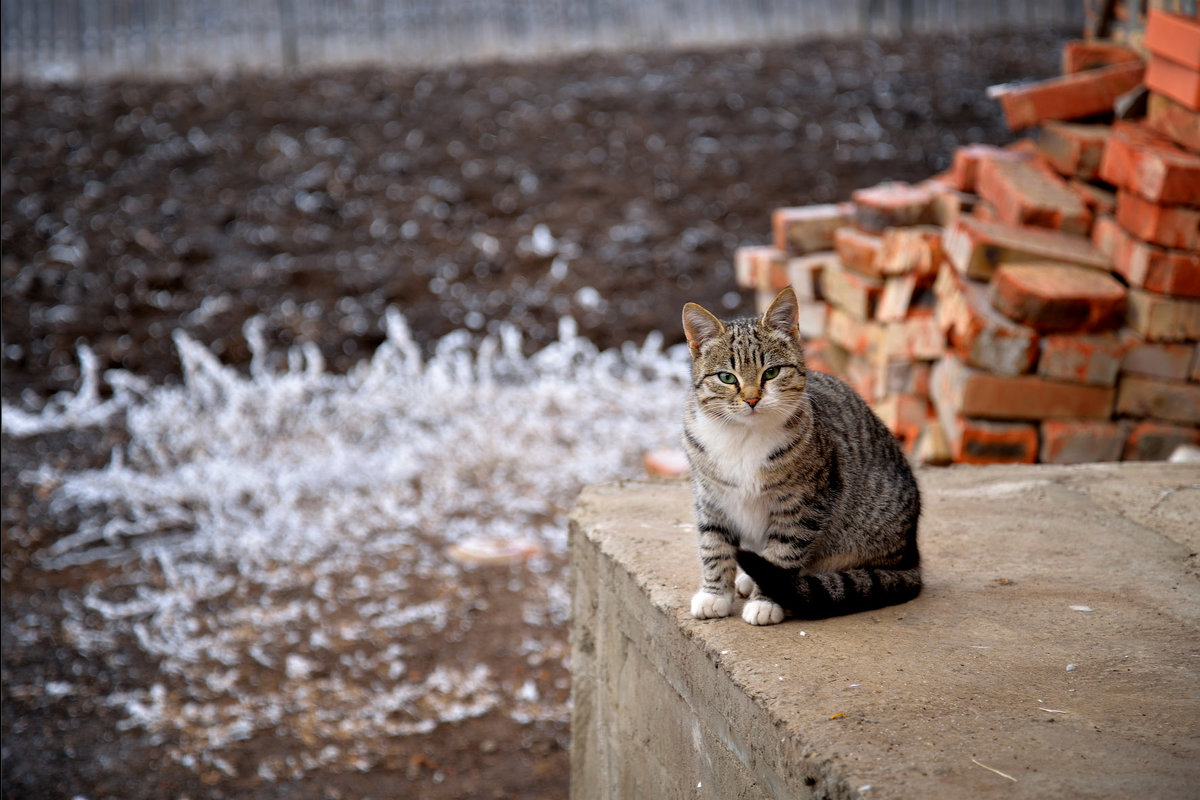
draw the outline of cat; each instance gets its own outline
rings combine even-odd
[[[691,602],[691,614],[700,620],[731,615],[735,592],[748,597],[741,617],[753,626],[780,623],[787,613],[804,618],[828,617],[904,602],[918,595],[922,585],[916,537],[921,504],[917,482],[895,438],[861,398],[843,382],[825,373],[808,372],[797,324],[797,300],[791,287],[782,290],[761,317],[722,322],[695,302],[684,305],[683,324],[692,359],[692,390],[685,405],[683,444],[690,462],[703,582]]]

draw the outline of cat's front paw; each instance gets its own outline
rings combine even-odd
[[[699,591],[692,597],[691,610],[693,617],[700,619],[722,618],[730,615],[732,611],[732,596],[723,594],[719,595],[704,591]]]
[[[781,623],[784,618],[784,611],[781,606],[767,599],[750,600],[745,604],[742,614],[743,620],[752,625],[771,625]]]
[[[748,575],[744,573],[739,573],[735,582],[736,591],[740,597],[748,597],[752,594],[755,587],[754,580]]]

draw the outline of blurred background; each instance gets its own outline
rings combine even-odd
[[[582,484],[643,475],[642,453],[675,442],[684,387],[678,308],[693,299],[726,316],[751,312],[754,298],[734,286],[733,250],[769,240],[771,209],[840,200],[881,180],[920,180],[948,167],[955,146],[1012,140],[988,85],[1057,74],[1060,45],[1083,27],[1079,2],[924,0],[857,2],[314,2],[3,2],[2,23],[3,547],[3,791],[5,797],[165,798],[566,797],[568,782],[570,691],[567,514]]]

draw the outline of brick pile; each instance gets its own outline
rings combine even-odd
[[[950,171],[918,184],[888,183],[859,190],[845,203],[778,209],[772,217],[773,244],[739,248],[736,259],[738,283],[756,291],[760,309],[785,285],[792,285],[801,301],[800,329],[809,343],[809,366],[838,374],[866,399],[916,460],[931,463],[1078,462],[1165,459],[1178,445],[1200,443],[1200,20],[1152,9],[1139,42],[1082,41],[1064,47],[1064,75],[1036,83],[992,88],[1012,130],[1033,133],[1006,148],[975,144],[957,149]]]

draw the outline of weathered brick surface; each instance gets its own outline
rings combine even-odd
[[[1042,331],[1092,331],[1116,327],[1123,318],[1126,302],[1126,289],[1108,274],[1071,265],[1030,263],[1004,265],[997,270],[991,285],[992,305],[1011,319]]]
[[[854,318],[860,320],[872,319],[875,315],[877,305],[883,290],[884,285],[881,280],[864,275],[857,271],[848,269],[838,262],[822,272],[819,279],[820,293],[826,300]]]
[[[1002,375],[1017,375],[1029,371],[1036,359],[1038,351],[1038,333],[1033,329],[1013,322],[994,309],[987,298],[987,284],[968,279],[947,265],[940,273],[934,289],[937,300],[935,315],[942,330],[946,333],[951,347],[966,364]]]
[[[1131,288],[1128,293],[1127,324],[1149,341],[1169,341],[1200,340],[1200,300],[1177,298]]]
[[[1152,292],[1182,297],[1200,298],[1200,251],[1165,248],[1140,241],[1128,233],[1114,219],[1104,218],[1097,221],[1093,231],[1093,240],[1099,249],[1109,253],[1112,259],[1112,268],[1130,287],[1144,289]]]
[[[944,250],[948,258],[960,271],[972,278],[989,279],[1000,264],[1036,260],[1057,261],[1108,270],[1111,260],[1098,250],[1089,239],[1063,232],[1024,226],[1016,226],[963,217],[953,226],[946,228],[943,237]]]
[[[933,223],[934,193],[926,186],[916,186],[903,182],[886,182],[874,186],[854,191],[851,196],[856,209],[855,219],[858,225],[865,230],[880,234],[885,228]]]
[[[884,323],[877,348],[871,355],[877,361],[917,361],[938,359],[945,351],[945,338],[932,311],[913,312],[904,320]]]
[[[1200,207],[1177,205],[1161,205],[1155,204],[1129,191],[1122,190],[1117,193],[1117,220],[1123,228],[1139,239],[1165,247],[1193,250],[1200,250]]]
[[[955,415],[948,423],[943,421],[942,426],[949,441],[952,459],[956,462],[978,465],[1008,463],[1035,463],[1038,455],[1038,427],[1031,423],[972,419]]]
[[[1127,436],[1125,431],[1118,423],[1099,421],[1048,420],[1040,424],[1040,441],[1039,460],[1044,463],[1065,464],[1117,461],[1121,460]]]
[[[881,240],[879,236],[849,227],[838,228],[834,235],[834,248],[843,265],[862,274],[875,278],[882,278],[882,274],[878,268],[877,261],[881,246]]]
[[[1200,204],[1200,156],[1191,153],[1143,125],[1131,123],[1121,123],[1114,127],[1100,163],[1099,175],[1104,181],[1132,192],[1147,200],[1160,204]]]
[[[1141,84],[1145,68],[1140,62],[1129,62],[1093,70],[1089,70],[1033,83],[1004,85],[989,89],[989,95],[1000,102],[1010,129],[1018,130],[1049,120],[1071,120],[1110,112],[1117,97]]]
[[[1152,92],[1149,97],[1146,121],[1148,126],[1161,135],[1194,152],[1200,152],[1200,112],[1191,110],[1179,104],[1167,96]]]
[[[772,217],[772,228],[775,247],[793,254],[803,254],[832,249],[833,244],[833,233],[838,228],[849,224],[853,221],[854,207],[850,202],[781,208],[774,210]]]
[[[1155,420],[1144,420],[1133,427],[1129,434],[1123,454],[1123,460],[1140,461],[1155,461],[1168,459],[1179,445],[1200,445],[1200,428],[1177,425]]]
[[[1012,377],[998,376],[968,367],[955,356],[949,354],[935,365],[931,380],[931,395],[941,415],[943,407],[958,415],[976,418],[1003,420],[1084,419],[1110,419],[1115,393],[1112,388],[1051,381],[1033,375]]]
[[[1200,383],[1166,381],[1130,374],[1123,375],[1118,385],[1116,408],[1118,414],[1136,417],[1151,417],[1181,424],[1200,425]]]
[[[878,395],[876,399],[894,394],[909,394],[928,397],[930,393],[930,378],[933,362],[925,361],[887,361],[877,364],[875,383]]]
[[[1192,363],[1196,356],[1197,346],[1189,342],[1148,342],[1133,329],[1124,329],[1120,332],[1125,345],[1120,368],[1121,373],[1129,373],[1171,381],[1184,381],[1189,379]]]
[[[876,267],[882,276],[912,275],[922,284],[931,284],[945,259],[942,243],[942,227],[929,225],[885,229],[881,235],[880,249],[876,257]]]
[[[966,144],[955,149],[949,176],[952,185],[961,192],[976,193],[979,164],[984,160],[1010,160],[1023,161],[1029,158],[1027,154],[987,144]]]
[[[1111,131],[1110,126],[1059,122],[1049,122],[1041,127],[1038,143],[1039,153],[1059,174],[1091,180],[1098,177],[1101,160]]]
[[[1104,386],[1115,386],[1122,363],[1122,359],[1127,346],[1126,340],[1114,332],[1098,334],[1055,334],[1044,336],[1041,341],[1037,370],[1038,375],[1046,379]]]
[[[875,314],[876,319],[882,322],[895,322],[902,321],[908,315],[917,287],[917,278],[912,274],[888,277],[884,282],[883,290]]]
[[[1062,179],[1039,168],[1031,161],[982,159],[979,166],[977,185],[979,195],[995,207],[998,221],[1012,225],[1027,225],[1054,229],[1081,235],[1089,231],[1091,220],[1091,212],[1078,196],[1070,190]]]

